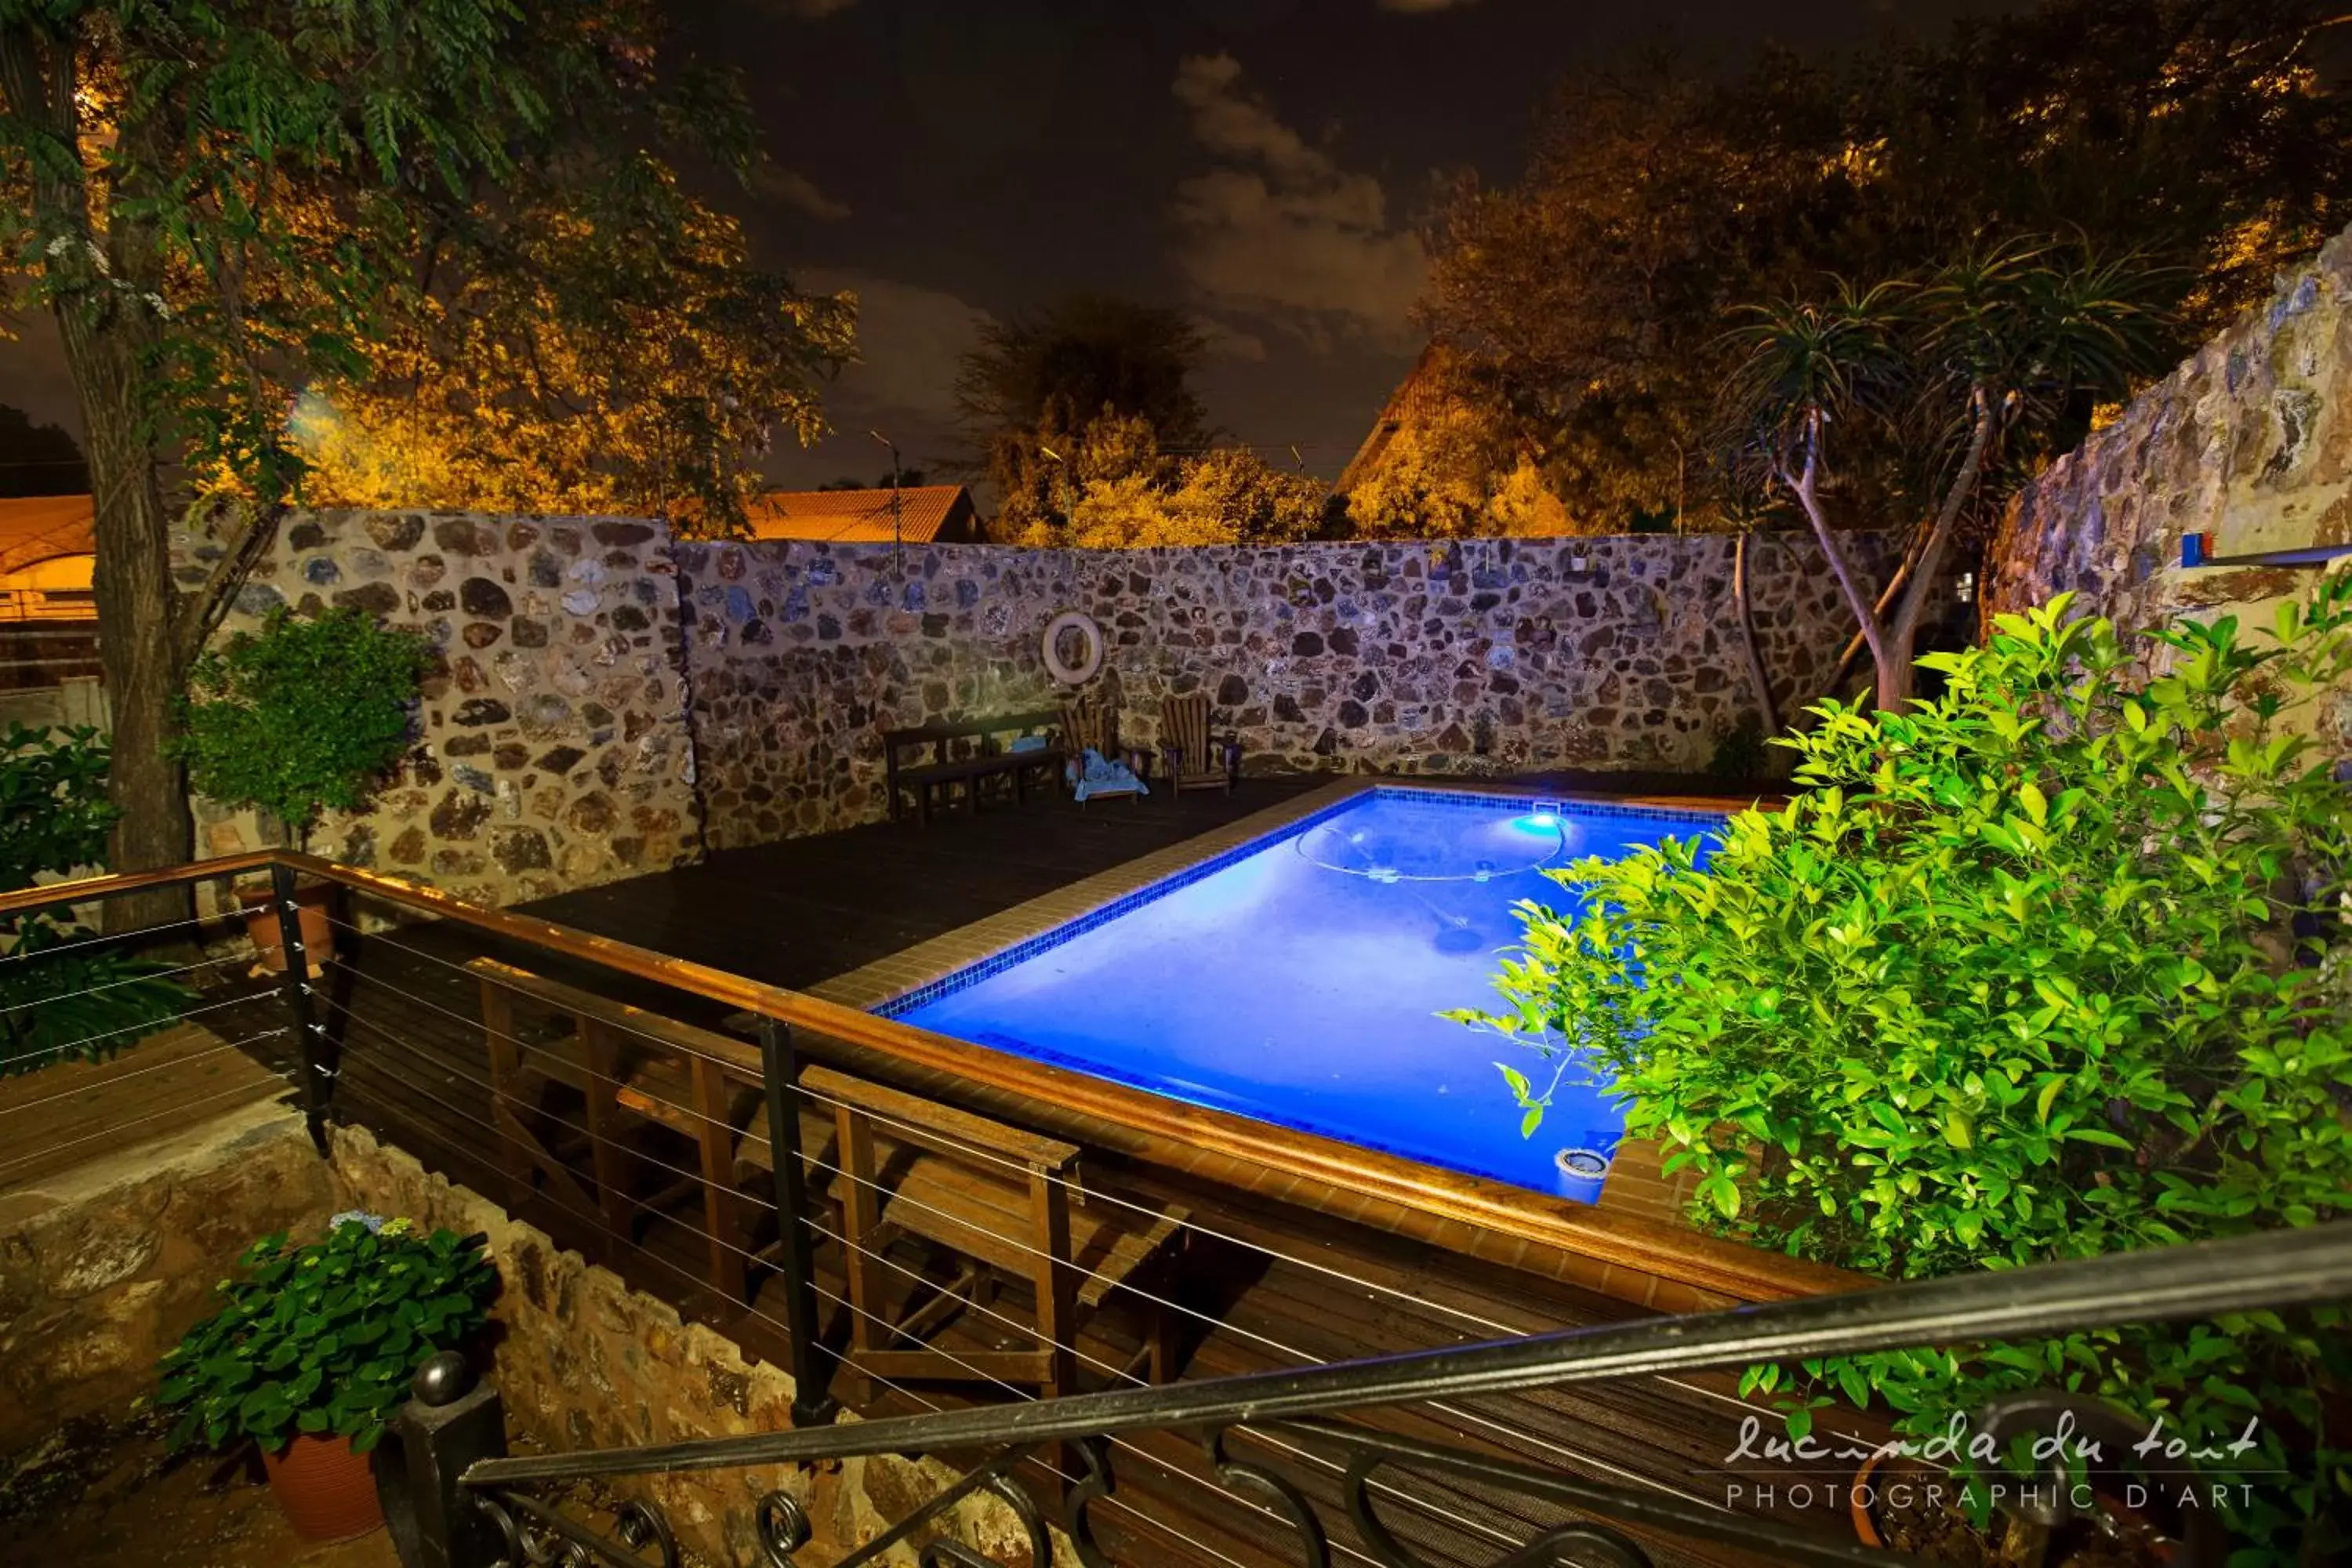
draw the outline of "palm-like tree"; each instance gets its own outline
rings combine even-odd
[[[1747,349],[1724,394],[1749,451],[1804,512],[1858,622],[1875,668],[1876,706],[1898,711],[1911,696],[1913,647],[1954,531],[2001,455],[2024,456],[2096,402],[2119,396],[2161,356],[2165,317],[2147,302],[2161,273],[2135,256],[2102,260],[2081,247],[2042,238],[1976,247],[1923,279],[1858,287],[1839,279],[1821,300],[1790,300],[1749,308],[1737,335]],[[1821,494],[1830,472],[1832,433],[1843,425],[1887,441],[1916,457],[1922,499],[1931,498],[1899,579],[1874,601],[1830,526]]]

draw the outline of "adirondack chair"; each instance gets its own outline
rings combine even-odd
[[[1069,701],[1062,707],[1062,749],[1074,758],[1090,748],[1107,759],[1118,759],[1117,715],[1115,709],[1099,696],[1089,696]]]
[[[1084,767],[1084,753],[1090,749],[1110,763],[1124,762],[1119,747],[1116,708],[1097,695],[1078,699],[1065,705],[1062,710],[1062,749],[1066,755],[1075,794],[1077,769]],[[1120,795],[1138,799],[1141,789],[1140,784],[1134,789],[1108,789],[1093,786],[1091,793],[1106,796]]]
[[[1217,788],[1230,792],[1233,785],[1221,752],[1211,733],[1211,701],[1207,693],[1165,698],[1161,709],[1160,746],[1164,761],[1164,773],[1172,795],[1180,795],[1185,789]]]

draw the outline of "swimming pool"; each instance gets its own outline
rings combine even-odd
[[[1520,1116],[1494,1064],[1500,1057],[1534,1074],[1537,1060],[1486,1034],[1435,1016],[1442,1008],[1490,1005],[1498,955],[1520,940],[1514,904],[1528,898],[1558,906],[1570,896],[1541,871],[1582,857],[1717,829],[1723,818],[1701,812],[1545,802],[1524,796],[1380,785],[887,1004],[880,1011],[931,1031],[1280,1125],[1546,1192],[1564,1191],[1554,1157],[1564,1146],[1613,1148],[1623,1115],[1600,1085],[1565,1082],[1536,1139],[1520,1136]]]

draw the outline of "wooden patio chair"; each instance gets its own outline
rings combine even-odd
[[[1185,789],[1217,788],[1230,793],[1234,784],[1211,731],[1211,699],[1204,691],[1166,698],[1161,704],[1160,748],[1166,777],[1172,795],[1180,796]]]
[[[998,1381],[1036,1386],[1046,1399],[1076,1389],[1075,1340],[1083,1320],[1122,1289],[1141,1310],[1145,1331],[1120,1374],[1164,1382],[1175,1370],[1174,1327],[1155,1299],[1137,1292],[1135,1278],[1182,1246],[1189,1212],[1175,1206],[1159,1210],[1076,1195],[1079,1148],[813,1064],[800,1073],[805,1099],[832,1109],[834,1169],[813,1172],[811,1188],[830,1187],[845,1255],[850,1308],[849,1369],[869,1380]],[[1033,1293],[1034,1349],[938,1349],[926,1342],[970,1308],[1008,1317],[995,1299],[998,1275],[1025,1280]],[[905,1276],[882,1259],[885,1247],[898,1237],[912,1237],[953,1258],[952,1278],[926,1293],[891,1289]],[[737,1148],[738,1180],[773,1169],[763,1106]],[[803,1151],[811,1156],[829,1142],[803,1131]]]
[[[1110,763],[1124,762],[1120,750],[1116,709],[1099,694],[1075,700],[1063,705],[1061,735],[1062,748],[1075,767],[1084,767],[1084,753],[1090,749]],[[1093,793],[1107,795],[1125,795],[1131,799],[1141,798],[1139,790],[1099,790]]]
[[[1061,711],[1061,748],[1074,758],[1088,748],[1108,759],[1118,759],[1118,738],[1116,710],[1099,695],[1092,695],[1064,703]]]

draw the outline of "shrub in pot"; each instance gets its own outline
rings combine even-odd
[[[1627,1133],[1663,1141],[1668,1171],[1692,1171],[1701,1224],[1798,1255],[1902,1279],[2148,1247],[2352,1216],[2352,940],[2347,933],[2352,794],[2305,729],[2352,675],[2352,578],[2337,577],[2255,636],[2228,617],[2150,633],[2138,663],[2105,621],[2067,619],[2067,600],[1999,621],[1986,647],[1925,660],[1947,677],[1939,698],[1891,715],[1831,703],[1793,747],[1804,793],[1783,812],[1735,816],[1713,849],[1675,842],[1557,873],[1577,902],[1526,911],[1526,942],[1498,980],[1502,1009],[1465,1016],[1541,1053],[1544,1070],[1504,1072],[1532,1121],[1571,1062],[1610,1075],[1631,1102]],[[2125,1326],[2045,1340],[1843,1357],[1750,1371],[1746,1387],[1773,1393],[1801,1436],[1832,1394],[1889,1409],[1899,1430],[1924,1438],[1992,1400],[2042,1386],[2095,1396],[2198,1447],[2248,1439],[2220,1508],[2243,1563],[2342,1560],[2352,1466],[2334,1408],[2352,1385],[2352,1340],[2340,1310],[2177,1326]]]
[[[221,1449],[249,1440],[262,1452],[272,1488],[299,1534],[325,1541],[364,1532],[381,1523],[367,1458],[407,1394],[416,1368],[441,1350],[465,1350],[483,1330],[498,1277],[476,1244],[445,1230],[419,1236],[406,1222],[352,1214],[335,1216],[323,1240],[297,1247],[281,1232],[258,1240],[237,1260],[241,1277],[221,1282],[224,1305],[163,1357],[158,1405],[179,1413],[167,1439],[174,1450],[193,1443]]]
[[[181,735],[173,745],[196,791],[225,805],[256,808],[302,849],[324,809],[358,810],[404,754],[414,733],[415,701],[433,651],[414,631],[388,627],[355,609],[341,608],[300,619],[280,605],[257,631],[241,631],[196,659],[180,711]],[[283,969],[278,926],[266,893],[247,896],[249,928],[267,968]],[[321,957],[332,947],[321,891],[300,900],[304,948]]]

